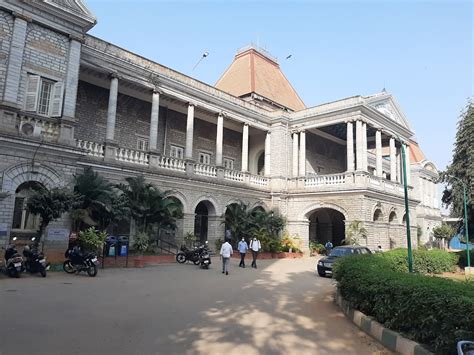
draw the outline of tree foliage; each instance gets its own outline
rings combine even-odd
[[[40,216],[41,220],[38,236],[41,237],[46,229],[50,222],[59,218],[73,207],[74,201],[78,198],[75,194],[69,190],[64,188],[54,188],[50,190],[43,187],[38,187],[28,199],[27,204],[27,208],[30,213]]]
[[[128,215],[128,208],[125,197],[108,181],[104,177],[93,171],[92,167],[87,167],[82,174],[74,176],[74,191],[79,198],[79,202],[76,208],[71,212],[71,216],[75,223],[75,229],[80,230],[90,226],[94,226],[100,230],[105,230],[111,223],[115,223],[126,219]]]
[[[131,217],[135,220],[138,231],[150,234],[152,225],[156,225],[158,229],[163,228],[176,228],[176,218],[182,217],[182,210],[181,205],[172,198],[166,197],[167,192],[162,192],[152,184],[146,182],[142,175],[137,177],[130,177],[126,178],[127,184],[123,184],[119,185],[119,189],[123,192]]]
[[[458,124],[455,145],[453,153],[452,163],[446,168],[448,169],[440,174],[440,180],[447,185],[443,193],[442,201],[445,206],[451,208],[451,216],[464,218],[463,192],[463,186],[457,179],[462,180],[466,186],[469,233],[472,236],[474,232],[474,138],[474,104],[470,101],[467,105],[465,110],[461,114]],[[458,226],[459,229],[463,227],[463,223],[461,219]]]
[[[362,239],[367,239],[367,231],[363,225],[362,221],[358,220],[353,220],[350,224],[346,229],[345,235],[345,239],[341,242],[344,244],[351,245],[359,245]]]

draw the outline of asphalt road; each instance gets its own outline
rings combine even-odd
[[[232,260],[229,276],[221,274],[219,259],[215,258],[210,270],[202,270],[191,264],[180,265],[172,264],[142,269],[100,269],[97,278],[50,272],[46,278],[26,275],[20,279],[10,279],[0,275],[0,355],[35,354],[227,354],[392,354],[346,320],[333,301],[334,281],[315,276],[314,268],[317,262],[314,258],[287,260],[261,260],[257,270],[250,268],[242,269],[237,267],[238,261]]]

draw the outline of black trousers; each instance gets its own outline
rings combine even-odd
[[[251,266],[256,268],[257,267],[256,262],[256,260],[258,255],[258,251],[253,251],[252,249],[252,253],[253,259],[252,264]]]
[[[241,259],[240,258],[239,268],[240,266],[245,267],[245,259],[244,261],[246,254],[247,253],[240,253]]]

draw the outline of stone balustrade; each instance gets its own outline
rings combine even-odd
[[[345,172],[340,174],[322,175],[318,176],[310,177],[305,178],[305,187],[321,186],[328,185],[337,185],[344,184],[345,182]]]
[[[116,159],[120,161],[128,162],[133,163],[144,165],[148,165],[149,163],[149,154],[145,152],[126,148],[117,148],[116,153]]]
[[[195,166],[194,170],[195,174],[204,176],[215,177],[217,176],[217,168],[214,166],[202,164],[195,164]]]
[[[34,116],[24,115],[20,115],[19,118],[20,122],[19,123],[20,134],[31,137],[40,137],[46,141],[57,142],[59,135],[60,128],[57,119],[53,119],[45,117]]]
[[[263,176],[257,175],[250,175],[250,179],[249,180],[250,184],[255,185],[264,186],[268,186],[269,184],[269,178]]]
[[[76,147],[84,150],[87,155],[97,157],[104,157],[104,144],[82,140],[78,139],[77,141],[76,139]]]
[[[240,171],[234,170],[230,170],[226,169],[224,172],[224,179],[235,181],[243,182],[244,180],[244,173]]]
[[[186,167],[186,164],[184,160],[171,157],[161,156],[159,160],[158,166],[162,168],[177,171],[185,171]]]

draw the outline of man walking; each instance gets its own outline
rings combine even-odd
[[[248,249],[248,246],[246,242],[244,237],[242,237],[242,239],[238,244],[238,249],[240,253],[241,258],[239,266],[245,268],[245,261],[244,261],[246,253]]]
[[[260,252],[261,246],[260,241],[255,237],[254,237],[250,244],[250,248],[252,251],[253,260],[251,265],[253,268],[257,268],[256,260],[258,255],[259,250]]]
[[[223,243],[221,247],[220,254],[222,258],[222,267],[223,265],[222,273],[228,275],[228,265],[230,258],[233,253],[232,247],[230,243],[226,240],[225,243]]]
[[[327,241],[325,245],[326,253],[326,255],[329,255],[333,247],[333,243],[332,245],[331,241]]]

